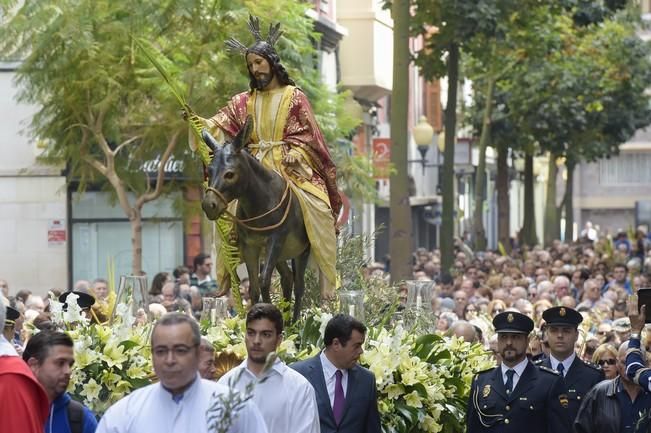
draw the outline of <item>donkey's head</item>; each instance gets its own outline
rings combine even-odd
[[[214,137],[204,129],[202,133],[203,139],[213,152],[213,158],[208,167],[208,185],[202,201],[202,207],[208,219],[217,220],[226,209],[229,202],[239,197],[242,193],[244,181],[251,175],[249,166],[242,151],[248,145],[253,125],[253,119],[249,114],[240,132],[231,140],[227,140],[221,148]]]

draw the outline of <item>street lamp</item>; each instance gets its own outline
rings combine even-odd
[[[412,130],[413,137],[421,156],[421,160],[412,160],[408,162],[420,162],[424,173],[426,165],[426,155],[431,144],[434,133],[433,127],[427,122],[427,118],[425,116],[421,116],[418,122]]]

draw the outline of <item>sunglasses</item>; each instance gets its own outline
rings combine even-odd
[[[599,366],[603,366],[607,364],[607,365],[611,365],[611,366],[616,364],[616,360],[614,359],[602,359],[597,362]]]

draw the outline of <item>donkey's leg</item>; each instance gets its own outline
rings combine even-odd
[[[264,303],[271,303],[270,290],[272,273],[277,264],[280,255],[282,244],[280,236],[272,235],[267,243],[267,256],[265,260],[261,277],[261,284],[260,286]]]
[[[280,275],[283,298],[286,302],[283,306],[282,311],[284,316],[285,313],[289,314],[291,310],[291,302],[292,290],[294,282],[294,279],[292,271],[288,265],[287,261],[280,260],[276,265],[276,269]]]
[[[244,261],[248,272],[250,285],[249,289],[250,298],[253,305],[259,302],[260,294],[260,278],[259,253],[259,249],[245,247],[240,249]],[[237,287],[231,290],[239,289]]]
[[[305,273],[309,259],[310,247],[308,246],[303,253],[293,260],[294,284],[294,296],[295,298],[293,315],[292,320],[294,322],[299,319],[301,308],[302,300],[305,290]]]
[[[292,290],[294,281],[293,273],[286,261],[280,260],[276,265],[276,269],[280,275],[281,281],[280,280],[283,296],[283,298],[288,301],[291,301]]]

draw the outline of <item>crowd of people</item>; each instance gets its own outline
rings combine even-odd
[[[475,253],[459,242],[452,272],[441,271],[439,252],[420,249],[414,253],[414,280],[432,285],[431,313],[438,333],[483,345],[499,366],[476,376],[468,405],[467,427],[471,433],[508,425],[515,431],[540,416],[539,431],[616,432],[647,431],[650,425],[651,391],[645,353],[651,344],[651,332],[645,332],[644,321],[630,297],[648,285],[651,268],[651,251],[613,247],[608,239],[585,240],[571,245],[556,242],[550,247],[514,251],[506,257],[494,252]],[[246,339],[248,358],[216,383],[214,347],[198,334],[197,322],[204,297],[223,295],[226,302],[233,302],[228,293],[221,293],[213,277],[211,257],[201,254],[195,258],[193,271],[181,266],[170,273],[159,273],[153,278],[150,290],[150,310],[162,309],[152,337],[152,361],[160,383],[134,393],[111,409],[100,422],[98,431],[140,431],[141,414],[160,411],[153,401],[170,406],[162,413],[178,413],[178,398],[199,387],[192,395],[201,401],[171,419],[158,417],[162,425],[191,422],[193,410],[205,411],[214,390],[227,394],[228,384],[244,392],[248,384],[265,375],[251,403],[249,422],[232,431],[267,431],[312,431],[380,431],[373,379],[369,372],[357,365],[367,328],[350,316],[340,315],[326,331],[325,350],[316,358],[290,367],[275,359],[270,367],[265,361],[283,340],[282,314],[272,304],[256,304],[248,311]],[[21,290],[12,295],[6,282],[0,281],[7,308],[1,350],[23,356],[24,365],[13,364],[7,371],[20,371],[16,377],[38,398],[37,384],[48,404],[29,402],[33,422],[40,416],[46,432],[91,432],[98,426],[92,413],[65,394],[74,360],[70,336],[55,330],[48,315],[49,301]],[[81,307],[93,312],[93,321],[109,314],[113,296],[104,279],[76,282],[74,289]],[[353,392],[362,418],[349,417],[350,430],[340,429],[346,413],[335,400]],[[388,278],[388,264],[375,263],[365,268],[368,280]],[[399,302],[406,303],[408,284],[398,285]],[[247,291],[245,282],[240,288],[245,303]],[[304,413],[299,424],[293,413]],[[629,375],[625,370],[629,355]],[[33,329],[41,331],[30,338]],[[370,400],[370,406],[358,406]]]
[[[639,319],[636,301],[630,304],[638,289],[648,288],[651,275],[651,252],[646,231],[640,227],[633,236],[621,231],[613,239],[598,236],[595,228],[589,227],[577,243],[567,244],[556,241],[548,248],[519,248],[506,255],[495,252],[473,252],[462,240],[457,240],[453,267],[448,272],[442,271],[439,251],[417,250],[414,254],[413,280],[432,287],[431,310],[437,333],[481,344],[493,355],[498,367],[476,376],[467,415],[468,432],[533,430],[537,431],[616,432],[649,431],[651,404],[648,372],[645,354],[651,346],[651,332],[644,332],[644,320]],[[388,261],[367,266],[366,273],[369,279],[389,279],[390,265]],[[406,308],[410,283],[398,287],[400,303]],[[627,355],[637,348],[637,368],[626,370]],[[519,378],[530,384],[520,388],[516,385]],[[561,385],[547,379],[562,376]],[[533,422],[540,414],[547,421]],[[515,372],[510,380],[506,373],[510,370]],[[557,416],[564,408],[568,416]],[[556,401],[548,400],[551,393]],[[541,371],[534,373],[533,365]],[[517,408],[529,409],[520,413]]]

